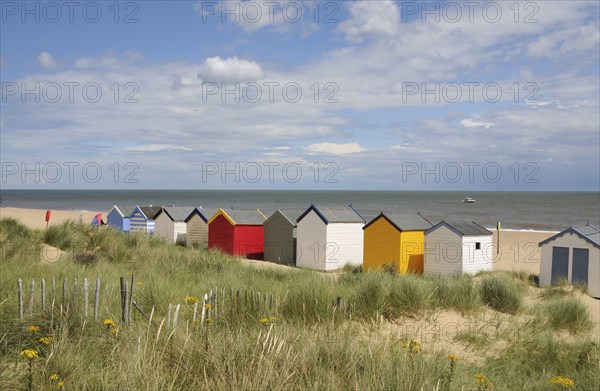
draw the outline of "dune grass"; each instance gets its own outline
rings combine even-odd
[[[492,274],[483,277],[480,286],[480,293],[484,303],[498,311],[511,314],[515,314],[520,311],[523,305],[523,294],[518,286],[513,279],[501,274]]]
[[[28,362],[18,353],[27,348],[37,349],[40,357],[32,362],[33,389],[57,389],[57,381],[64,381],[66,390],[188,390],[192,389],[221,390],[286,390],[309,389],[411,390],[478,389],[474,375],[483,374],[498,389],[551,389],[550,379],[555,375],[572,378],[578,389],[597,389],[600,383],[598,346],[585,333],[589,326],[586,309],[567,301],[544,300],[536,310],[545,321],[527,323],[514,333],[509,323],[494,341],[480,342],[485,328],[458,337],[476,348],[498,350],[495,354],[473,361],[457,361],[452,372],[448,349],[436,350],[423,341],[422,351],[411,350],[404,335],[380,331],[381,316],[395,325],[443,310],[453,310],[471,316],[487,309],[516,315],[523,311],[523,293],[514,277],[491,273],[479,279],[467,276],[443,278],[348,271],[337,278],[306,270],[289,271],[245,266],[239,260],[216,252],[170,245],[141,234],[124,235],[111,229],[96,229],[73,223],[52,227],[46,232],[29,230],[13,220],[0,219],[0,244],[2,248],[2,271],[0,278],[0,389],[24,389]],[[86,320],[75,305],[65,312],[39,313],[22,321],[17,318],[16,279],[101,278],[106,289],[100,317],[114,320],[118,333],[98,322]],[[203,329],[189,320],[190,307],[183,304],[187,295],[199,296],[213,287],[269,293],[282,299],[276,319],[260,322],[274,314],[264,309],[230,306],[223,309],[219,317]],[[136,274],[135,299],[152,317],[151,323],[135,312],[131,326],[119,323],[118,277]],[[57,262],[41,263],[38,251],[45,242],[67,251]],[[168,303],[182,304],[182,320],[174,330],[165,321]],[[97,262],[84,264],[75,262],[77,254],[93,254]],[[567,339],[555,334],[555,330],[578,331]],[[50,336],[52,342],[45,346],[38,338]],[[41,331],[29,332],[28,325],[38,325]],[[341,301],[347,304],[343,311],[338,305]],[[49,379],[55,373],[60,380]],[[572,326],[570,319],[580,319]]]

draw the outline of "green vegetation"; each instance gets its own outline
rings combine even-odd
[[[41,232],[27,229],[14,220],[0,220],[1,271],[0,276],[0,389],[27,389],[30,378],[33,390],[120,390],[263,389],[475,390],[494,385],[494,389],[552,390],[552,378],[572,380],[578,389],[598,389],[600,353],[593,336],[586,334],[592,325],[586,310],[574,297],[550,297],[529,308],[524,303],[523,282],[509,275],[492,273],[477,277],[464,276],[448,278],[393,275],[389,273],[361,273],[353,268],[335,275],[302,270],[293,271],[244,265],[240,260],[216,252],[170,245],[141,234],[122,234],[113,230],[68,223]],[[99,321],[84,318],[79,306],[18,318],[16,280],[21,277],[26,285],[31,278],[57,281],[100,277],[104,286]],[[282,300],[276,310],[255,307],[251,304],[221,307],[219,316],[203,327],[191,321],[192,304],[185,304],[188,296],[200,297],[214,287],[274,295]],[[153,318],[151,323],[134,310],[131,326],[120,323],[118,277],[135,274],[134,300]],[[481,323],[469,330],[448,328],[436,335],[420,335],[415,324],[435,324],[438,315],[450,309]],[[45,242],[67,252],[58,260],[41,263],[39,254]],[[180,322],[175,330],[166,323],[168,304],[181,304]],[[455,356],[454,346],[461,343],[474,351],[475,358]],[[555,334],[557,330],[569,331],[566,337]]]
[[[523,295],[519,287],[514,280],[501,274],[493,274],[484,276],[481,282],[480,288],[481,296],[485,304],[486,304],[498,311],[511,314],[515,314],[522,308],[523,302]]]

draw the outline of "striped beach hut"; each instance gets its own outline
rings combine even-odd
[[[185,221],[186,219],[194,208],[192,207],[162,207],[160,211],[156,214],[154,219],[155,229],[155,235],[166,240],[171,243],[184,244],[186,243],[187,226]]]
[[[124,232],[129,232],[130,226],[130,221],[129,219],[133,209],[132,207],[120,206],[114,205],[110,211],[107,215],[107,225],[111,226],[120,230]]]
[[[493,271],[493,247],[492,232],[475,222],[459,221],[442,221],[425,232],[425,250],[424,275],[436,275],[475,274],[481,271]]]
[[[430,222],[418,213],[408,214],[398,214],[382,212],[364,226],[364,253],[363,270],[383,270],[386,266],[401,274],[414,273],[423,273],[424,245],[424,232],[433,226]]]
[[[296,266],[306,268],[327,271],[343,268],[346,264],[355,265],[362,265],[363,259],[363,228],[365,221],[352,207],[341,207],[331,208],[312,205],[297,219],[297,235]]]
[[[269,216],[269,217],[264,223],[264,260],[271,262],[283,264],[294,265],[296,261],[296,220],[305,210],[286,210],[277,210]]]
[[[251,210],[219,209],[211,218],[208,222],[209,227],[208,234],[208,245],[209,249],[218,249],[229,254],[242,256],[251,259],[263,259],[264,253],[264,229],[263,224],[266,218],[259,209],[255,209]]]
[[[587,225],[568,228],[539,243],[540,251],[540,270],[539,285],[543,287],[554,285],[562,280],[574,284],[586,286],[588,294],[595,298],[600,298],[600,230],[588,223]]]
[[[161,207],[154,206],[148,205],[150,206],[136,206],[133,210],[130,216],[130,232],[146,232],[152,234],[154,233],[154,219],[156,215],[161,209]]]
[[[186,216],[185,222],[187,226],[187,231],[186,238],[188,246],[197,246],[207,248],[208,246],[208,221],[216,212],[216,210],[210,209],[206,209],[199,207],[195,207],[187,217]]]

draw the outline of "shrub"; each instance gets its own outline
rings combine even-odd
[[[522,292],[520,290],[513,280],[508,277],[500,275],[490,275],[484,277],[481,282],[480,289],[481,297],[484,303],[498,311],[511,314],[515,314],[521,309],[523,300]]]
[[[538,306],[537,311],[540,316],[544,318],[548,325],[555,330],[565,330],[574,333],[589,331],[593,325],[588,312],[584,305],[576,298],[571,297],[561,297],[563,298],[553,299]]]

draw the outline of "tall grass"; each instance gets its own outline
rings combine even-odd
[[[336,280],[325,274],[304,270],[291,272],[246,266],[234,258],[216,252],[171,245],[140,234],[124,235],[107,228],[97,229],[74,223],[67,223],[44,232],[29,230],[12,220],[0,220],[0,244],[4,247],[0,283],[0,389],[22,389],[26,369],[18,352],[34,345],[42,357],[34,362],[34,389],[57,388],[48,378],[56,372],[65,382],[65,388],[76,390],[97,389],[108,390],[271,389],[275,390],[318,389],[437,390],[447,376],[449,351],[434,351],[424,343],[422,352],[412,354],[405,346],[404,336],[380,332],[378,317],[401,321],[406,317],[418,317],[429,312],[452,309],[468,315],[477,313],[486,304],[500,311],[514,313],[522,308],[522,294],[516,282],[508,276],[492,274],[484,276],[480,282],[470,276],[443,278],[392,275],[388,273],[345,273]],[[553,335],[554,330],[569,330],[564,324],[550,320],[572,303],[550,301],[540,309],[550,321],[526,326],[519,333],[500,333],[502,344],[485,344],[482,349],[497,349],[497,353],[486,359],[458,361],[452,383],[453,389],[477,389],[472,375],[483,373],[500,389],[548,389],[550,377],[557,375],[572,377],[579,389],[597,389],[600,384],[598,348],[583,333],[585,322],[576,327],[578,333],[567,340]],[[102,305],[102,316],[116,321],[120,332],[114,335],[99,322],[88,321],[73,307],[67,312],[18,320],[15,291],[17,278],[83,278],[99,276],[109,289]],[[220,317],[202,329],[184,316],[174,331],[164,321],[168,303],[182,303],[187,295],[199,295],[215,287],[274,294],[281,299],[277,321],[261,324],[260,318],[270,316],[269,310],[246,305],[230,305],[221,310]],[[151,324],[134,311],[134,322],[129,326],[119,324],[118,276],[136,275],[135,300],[154,318]],[[55,263],[41,263],[36,250],[23,253],[19,247],[38,248],[44,243],[59,246],[68,253]],[[42,335],[52,336],[52,343],[44,348],[26,328],[30,324],[40,325]],[[94,264],[76,264],[74,254],[93,253],[99,260]],[[567,319],[582,313],[576,309]],[[189,314],[190,306],[184,307],[181,312]]]
[[[480,291],[483,302],[498,311],[511,314],[515,314],[522,308],[523,302],[523,295],[520,289],[512,279],[503,275],[487,275],[482,278],[480,285]]]
[[[574,333],[580,333],[589,331],[593,327],[593,323],[587,310],[583,304],[577,299],[573,297],[559,297],[561,298],[552,299],[538,305],[535,309],[538,316],[554,330],[562,330]]]

